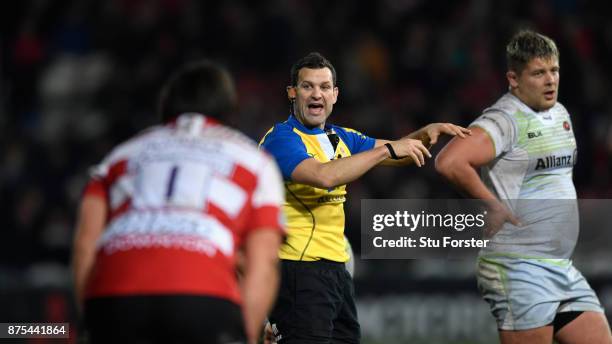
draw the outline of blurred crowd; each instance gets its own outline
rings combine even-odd
[[[0,286],[16,284],[14,272],[33,283],[49,284],[66,282],[73,226],[78,199],[88,176],[88,168],[99,161],[113,145],[157,121],[156,106],[160,85],[177,66],[206,56],[227,65],[236,79],[240,100],[240,111],[227,121],[257,140],[276,122],[284,120],[290,113],[285,91],[292,62],[311,51],[319,51],[333,62],[338,72],[339,100],[329,121],[360,130],[373,137],[397,138],[430,122],[451,122],[466,126],[506,90],[504,51],[506,41],[518,28],[532,28],[555,39],[561,52],[561,84],[559,98],[572,116],[580,152],[574,178],[581,198],[612,198],[612,63],[612,24],[600,3],[577,0],[488,1],[484,0],[442,1],[410,0],[350,1],[267,0],[258,2],[246,1],[151,0],[65,1],[35,0],[13,2],[2,23],[0,99],[0,202],[2,236],[0,242]],[[449,198],[458,196],[435,173],[432,160],[423,168],[377,169],[349,188],[347,234],[358,251],[360,198]]]

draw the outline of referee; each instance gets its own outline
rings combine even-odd
[[[259,143],[273,155],[280,167],[285,183],[286,202],[283,209],[287,219],[288,236],[279,253],[282,263],[281,285],[277,302],[269,317],[273,332],[280,343],[327,343],[332,342],[355,343],[360,342],[360,331],[354,299],[353,281],[343,265],[349,258],[345,248],[344,229],[345,223],[343,205],[346,193],[346,184],[358,178],[373,167],[381,164],[402,165],[413,163],[420,167],[430,155],[425,146],[436,142],[441,133],[465,137],[469,130],[450,124],[431,124],[401,139],[394,141],[374,139],[354,130],[326,123],[338,96],[335,70],[332,64],[319,53],[311,53],[298,61],[291,69],[291,85],[287,87],[287,94],[292,106],[292,113],[286,121],[275,125]]]

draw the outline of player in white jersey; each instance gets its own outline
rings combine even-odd
[[[281,220],[280,206],[284,201],[281,176],[275,161],[246,136],[220,123],[235,107],[235,92],[232,80],[224,69],[209,62],[201,62],[182,69],[168,83],[162,92],[161,113],[163,124],[149,129],[116,147],[93,171],[82,200],[74,247],[74,269],[75,289],[93,343],[246,343],[255,343],[262,323],[275,298],[279,279],[277,252],[284,232]],[[243,250],[245,255],[244,277],[239,285],[234,272],[237,250]]]
[[[556,45],[550,38],[531,31],[521,31],[515,35],[507,45],[507,54],[509,91],[472,123],[471,127],[473,135],[463,140],[453,140],[441,151],[436,160],[436,170],[469,197],[484,200],[490,215],[485,235],[490,237],[492,243],[480,252],[477,276],[479,289],[489,305],[498,325],[500,339],[503,344],[517,343],[550,344],[554,339],[559,343],[612,344],[609,326],[596,295],[570,259],[578,236],[578,214],[575,188],[572,179],[572,170],[575,163],[577,149],[569,113],[557,100],[559,81],[559,55]],[[475,169],[481,167],[481,179]]]

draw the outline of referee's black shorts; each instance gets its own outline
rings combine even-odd
[[[343,263],[322,260],[313,262],[306,262],[282,260],[282,271],[281,284],[277,301],[269,318],[275,336],[283,344],[306,343],[360,343],[360,330],[354,298],[354,289],[352,280]]]
[[[135,344],[154,343],[204,343],[229,344],[246,343],[241,307],[225,299],[211,297],[190,295],[151,295],[147,296],[104,297],[88,299],[85,304],[85,325],[89,333],[90,343],[131,343]]]

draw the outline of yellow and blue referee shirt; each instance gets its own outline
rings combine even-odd
[[[376,140],[355,130],[327,124],[324,130],[319,128],[308,129],[293,116],[290,116],[287,121],[277,124],[267,132],[259,144],[276,158],[285,182],[286,200],[283,209],[287,223],[287,239],[281,247],[279,255],[280,259],[310,261],[325,259],[345,263],[349,258],[345,248],[344,231],[345,219],[343,205],[346,193],[346,185],[328,189],[322,189],[307,185],[296,183],[291,180],[291,174],[298,164],[309,158],[314,158],[323,163],[336,159],[347,157],[373,148]],[[327,134],[335,134],[337,145],[335,149]]]

